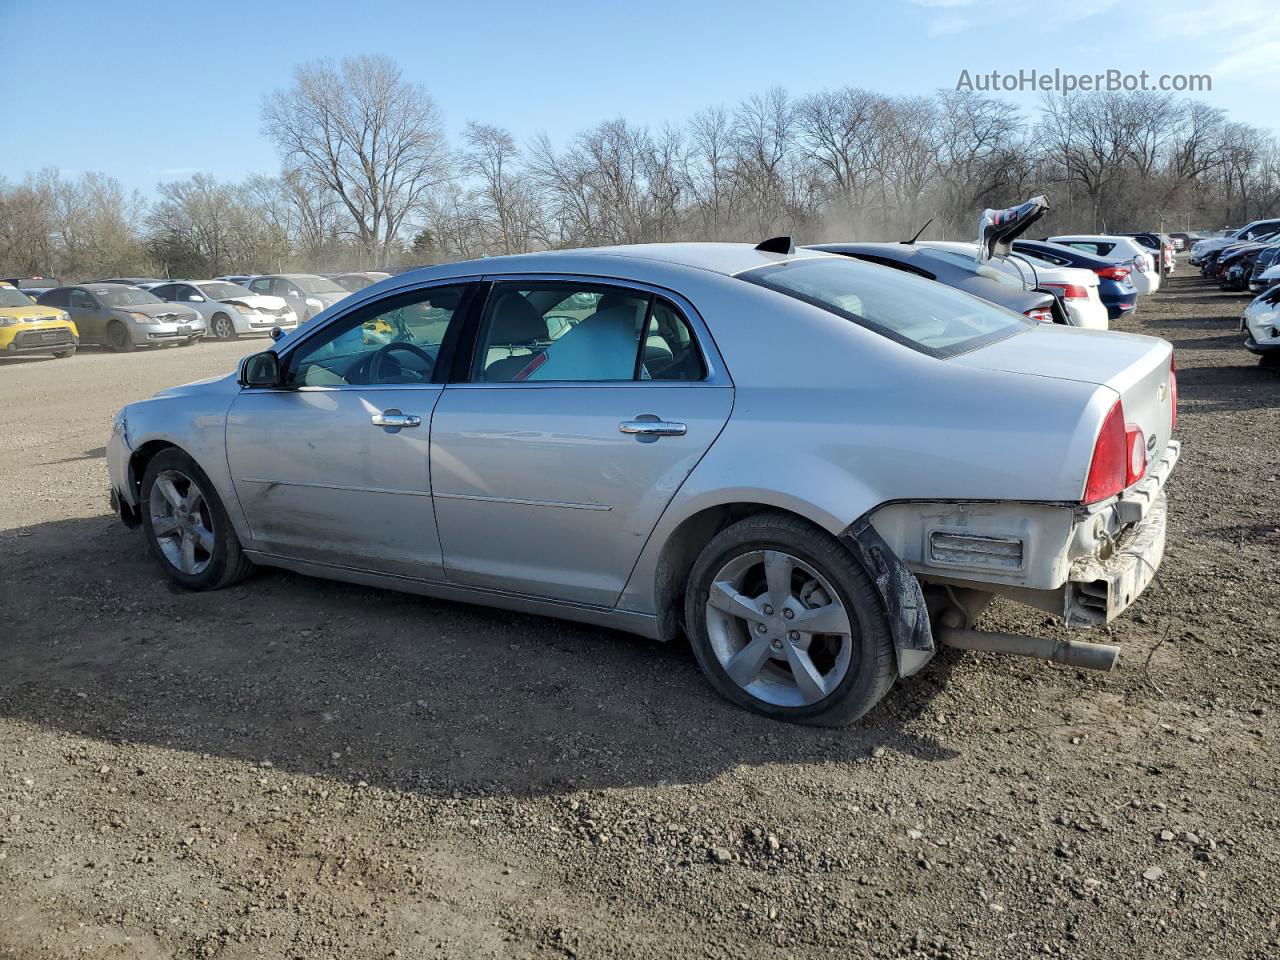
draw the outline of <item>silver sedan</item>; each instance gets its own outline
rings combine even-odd
[[[732,702],[775,718],[830,725],[850,722],[870,709],[898,678],[923,669],[940,643],[1108,669],[1116,647],[975,630],[985,603],[1001,594],[1060,616],[1071,628],[1101,626],[1120,614],[1153,578],[1164,550],[1165,483],[1176,462],[1176,385],[1170,344],[1154,338],[1041,325],[955,290],[890,269],[795,248],[781,238],[758,245],[675,244],[533,254],[426,268],[378,283],[243,362],[237,374],[169,390],[120,411],[108,447],[113,502],[126,524],[139,525],[166,575],[188,589],[214,589],[240,582],[258,565],[615,627],[665,641],[685,636],[712,685]]]

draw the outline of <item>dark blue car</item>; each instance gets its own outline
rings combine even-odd
[[[1059,266],[1087,269],[1099,276],[1099,295],[1108,312],[1109,319],[1113,320],[1131,314],[1137,306],[1138,294],[1129,279],[1130,268],[1110,262],[1069,247],[1044,241],[1024,240],[1015,240],[1012,245],[1013,251],[1035,256]]]

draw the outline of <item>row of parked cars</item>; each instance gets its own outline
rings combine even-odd
[[[987,212],[995,219],[981,228],[977,242],[913,240],[900,243],[843,243],[815,245],[816,249],[886,266],[958,288],[1038,321],[1105,330],[1113,320],[1133,313],[1141,297],[1159,290],[1161,278],[1176,269],[1175,249],[1191,237],[1144,232],[1109,235],[1066,234],[1028,241],[1024,233],[1048,211],[1048,202],[1040,196],[1019,207]],[[207,280],[124,277],[66,286],[36,278],[16,278],[14,292],[3,294],[22,315],[13,314],[8,326],[23,325],[22,335],[5,338],[0,324],[0,348],[9,352],[44,352],[69,357],[80,343],[104,345],[121,352],[149,346],[189,345],[207,337],[224,340],[293,330],[352,293],[390,276],[379,272],[358,272],[324,276],[312,274],[226,275]]]
[[[0,281],[0,350],[7,354],[47,354],[58,358],[72,356],[81,344],[103,345],[121,353],[145,347],[188,346],[206,337],[227,340],[293,329],[349,295],[389,276],[380,272],[358,272],[327,277],[310,274],[236,275],[200,281],[136,277],[111,278],[89,283],[61,285],[51,278],[29,277]]]
[[[1244,345],[1265,367],[1280,368],[1280,218],[1255,221],[1222,235],[1201,240],[1192,248],[1191,263],[1200,267],[1203,276],[1217,281],[1221,289],[1230,292],[1247,292],[1255,295],[1242,313],[1239,330],[1245,335]]]

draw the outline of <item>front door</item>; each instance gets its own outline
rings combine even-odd
[[[648,292],[588,282],[511,280],[497,283],[489,294],[469,382],[446,387],[433,415],[431,460],[436,512],[448,580],[456,583],[605,606],[614,606],[647,539],[673,495],[723,428],[732,406],[732,389],[722,376],[711,376],[692,324],[672,302]]]
[[[226,421],[228,460],[238,499],[249,523],[255,550],[278,556],[421,579],[441,578],[441,552],[432,508],[429,451],[432,414],[441,392],[433,370],[443,341],[471,288],[455,284],[388,296],[325,325],[282,357],[286,372],[283,389],[245,389],[236,398]]]
[[[82,340],[95,343],[105,343],[106,327],[109,314],[91,293],[81,288],[72,288],[69,292],[69,301],[68,310],[79,331]]]

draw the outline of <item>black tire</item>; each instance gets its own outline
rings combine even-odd
[[[221,313],[214,315],[210,322],[210,329],[216,339],[223,341],[235,340],[238,336],[233,323],[228,315]]]
[[[834,536],[794,515],[770,512],[753,515],[730,526],[715,536],[702,550],[692,568],[685,604],[685,620],[693,653],[712,686],[726,699],[744,708],[775,719],[821,726],[842,726],[852,723],[873,708],[891,688],[897,676],[893,641],[883,605],[873,583],[848,549]],[[846,676],[828,696],[807,706],[779,706],[754,697],[729,677],[712,647],[706,623],[706,605],[713,578],[734,557],[760,550],[782,550],[816,569],[838,591],[857,633],[851,636],[851,661]]]
[[[181,450],[170,448],[155,455],[147,465],[141,485],[140,508],[143,529],[148,548],[166,573],[175,583],[189,590],[200,591],[221,589],[242,581],[253,571],[254,565],[243,553],[242,547],[214,486],[205,473],[194,460]],[[176,469],[198,483],[207,506],[215,545],[207,566],[197,574],[187,574],[176,567],[164,554],[155,535],[149,504],[153,487],[159,474]]]
[[[1259,358],[1259,365],[1265,369],[1280,369],[1280,351],[1275,352],[1262,353]]]
[[[118,353],[133,352],[136,346],[127,327],[121,321],[113,321],[107,326],[106,335],[107,342],[112,350]]]
[[[76,352],[75,346],[67,349],[52,352],[52,356],[59,359],[68,358],[74,356]]]

